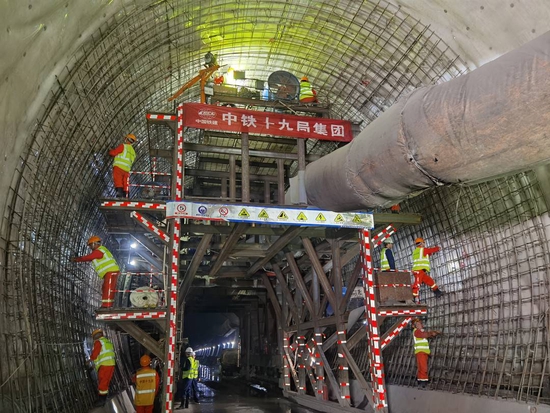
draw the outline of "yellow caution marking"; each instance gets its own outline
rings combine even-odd
[[[238,216],[244,218],[249,218],[250,216],[249,212],[244,208],[241,208],[243,209],[239,212]]]
[[[352,222],[357,223],[361,223],[363,222],[360,216],[356,214],[355,215],[352,221]]]
[[[343,214],[337,214],[334,220],[334,222],[339,223],[345,222],[345,220],[343,216],[341,215]]]
[[[269,216],[266,210],[264,209],[262,209],[260,213],[258,215],[259,218],[269,219]]]
[[[282,212],[278,215],[278,219],[284,219],[284,220],[288,219],[288,215],[284,212],[286,211],[280,211]]]
[[[299,221],[307,221],[308,218],[307,217],[303,212],[300,212],[296,219]]]
[[[326,220],[325,216],[321,213],[319,213],[316,218],[316,221],[321,222],[325,222]]]

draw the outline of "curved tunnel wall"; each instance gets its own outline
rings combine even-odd
[[[85,239],[94,232],[108,240],[97,199],[104,195],[111,195],[110,160],[106,155],[107,149],[117,144],[123,134],[130,132],[145,137],[145,110],[171,110],[164,100],[184,82],[195,74],[202,56],[214,43],[206,43],[199,30],[185,25],[193,9],[192,5],[174,12],[161,3],[149,9],[125,9],[103,25],[76,53],[58,77],[46,100],[17,169],[8,171],[14,177],[2,226],[2,260],[0,290],[2,297],[0,347],[7,362],[0,363],[1,407],[10,411],[27,411],[40,407],[45,411],[78,411],[93,399],[93,385],[82,369],[84,359],[83,344],[93,327],[93,308],[98,306],[98,280],[89,267],[69,264],[69,256],[86,252]],[[331,2],[330,7],[310,9],[295,5],[281,15],[289,27],[278,33],[279,16],[255,2],[242,15],[261,16],[282,39],[289,32],[291,37],[273,45],[273,31],[255,31],[271,49],[247,47],[247,38],[228,40],[230,55],[246,54],[252,65],[251,76],[262,78],[281,66],[298,73],[308,72],[318,88],[333,102],[335,113],[365,124],[374,119],[402,93],[413,87],[454,77],[463,70],[460,60],[426,26],[384,3],[366,3],[359,7],[357,2]],[[205,7],[196,20],[209,18],[210,27],[228,27],[235,15],[215,16]],[[297,51],[284,48],[301,43],[306,38],[311,44],[306,60],[296,58]],[[121,362],[114,391],[123,387],[132,366]],[[314,31],[318,37],[314,43],[305,21],[314,22],[319,18],[325,23]],[[255,24],[240,22],[234,26],[235,33],[254,32]],[[361,86],[357,75],[361,64],[371,84]],[[128,345],[125,339],[116,336],[118,350],[125,353]],[[147,143],[143,141],[136,147],[139,155],[147,151]],[[197,90],[191,90],[186,99],[197,101]],[[434,221],[430,227],[437,235],[442,229]],[[273,11],[277,5],[287,7],[287,1],[272,2]],[[507,327],[501,326],[502,334],[511,334]],[[365,43],[372,44],[366,53],[362,47]],[[510,205],[510,214],[520,213]],[[266,54],[273,60],[266,65]],[[424,205],[418,205],[416,210],[423,211]]]

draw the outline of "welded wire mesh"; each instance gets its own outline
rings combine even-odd
[[[99,305],[99,281],[88,267],[69,264],[69,257],[86,252],[85,239],[94,233],[108,241],[104,218],[98,208],[98,197],[114,195],[110,173],[111,163],[107,150],[118,145],[125,133],[137,134],[138,167],[150,171],[153,161],[146,155],[150,149],[172,149],[172,133],[166,129],[147,134],[145,115],[148,110],[174,112],[175,104],[166,101],[184,83],[197,74],[206,51],[217,53],[220,64],[246,70],[248,78],[265,79],[274,71],[281,69],[310,76],[322,102],[330,102],[333,115],[365,126],[402,94],[417,86],[442,81],[458,75],[464,70],[464,64],[436,35],[418,21],[385,2],[330,1],[288,1],[254,2],[174,0],[127,6],[104,23],[72,56],[45,100],[34,130],[27,140],[27,149],[14,176],[2,225],[0,246],[2,254],[0,292],[2,296],[0,346],[4,360],[0,365],[0,410],[74,412],[91,403],[95,393],[92,382],[83,369],[85,338],[93,328],[93,308]],[[116,390],[127,384],[128,368],[123,362],[112,388]],[[310,153],[325,153],[333,149],[333,143],[317,143],[307,145]],[[199,89],[195,86],[182,96],[182,101],[198,101]],[[186,165],[197,166],[197,154],[186,154]],[[170,162],[157,160],[160,171],[169,172]],[[195,178],[187,177],[185,184],[188,188],[195,184]],[[203,135],[197,134],[195,142],[202,142]],[[124,347],[117,338],[117,347],[121,352]]]

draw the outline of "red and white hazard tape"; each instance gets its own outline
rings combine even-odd
[[[426,308],[422,308],[414,309],[409,308],[407,309],[398,309],[386,310],[388,309],[379,310],[378,313],[379,316],[388,316],[409,315],[420,315],[427,314],[427,310]]]
[[[372,245],[374,246],[378,246],[379,245],[385,240],[396,232],[396,229],[392,226],[394,225],[390,224],[383,230],[380,233],[373,237],[372,241]]]
[[[153,233],[157,235],[163,242],[168,243],[169,243],[170,239],[168,235],[162,230],[148,220],[142,215],[136,211],[132,211],[130,214],[131,218],[132,217],[142,224]]]
[[[410,284],[380,284],[373,286],[377,288],[384,287],[391,287],[395,288],[400,287],[412,287],[412,285]]]
[[[98,313],[96,316],[96,320],[135,320],[158,319],[166,317],[166,310],[160,311],[139,311],[123,313]]]
[[[118,208],[123,208],[127,209],[129,208],[142,209],[165,210],[166,206],[165,204],[157,203],[140,202],[126,201],[102,201],[101,207]]]
[[[135,175],[150,175],[167,176],[171,176],[171,173],[166,173],[151,171],[131,171],[130,174]]]
[[[146,115],[146,119],[151,120],[162,120],[175,121],[177,116],[169,114],[151,113],[147,113]]]
[[[405,328],[412,319],[412,317],[406,317],[405,319],[392,329],[386,337],[381,343],[381,348],[383,349]]]
[[[183,200],[184,190],[183,184],[184,180],[184,162],[183,154],[184,150],[183,148],[184,144],[183,137],[183,107],[181,104],[177,109],[177,142],[176,177],[176,181],[175,200]]]

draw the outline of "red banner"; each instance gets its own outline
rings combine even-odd
[[[183,123],[185,127],[242,133],[259,134],[299,138],[307,138],[323,140],[348,142],[352,141],[351,123],[347,121],[314,117],[298,116],[272,112],[255,111],[223,106],[208,105],[196,103],[183,104]]]

